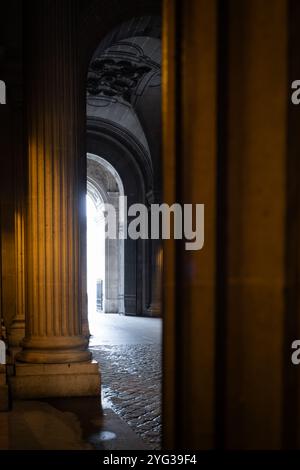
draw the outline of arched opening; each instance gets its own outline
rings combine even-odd
[[[87,153],[87,200],[91,203],[87,207],[91,211],[87,213],[88,231],[88,308],[89,322],[93,321],[94,327],[97,313],[124,314],[124,239],[122,235],[124,230],[124,208],[122,202],[124,195],[123,184],[119,175],[107,159],[94,154]],[[109,236],[107,214],[109,210],[115,217],[115,230],[114,238]]]
[[[149,208],[151,203],[161,203],[161,54],[160,17],[144,17],[134,19],[117,27],[101,41],[90,61],[87,83],[87,146],[89,154],[104,155],[105,160],[113,166],[120,176],[124,187],[124,193],[127,197],[128,206],[137,203],[145,204]],[[159,281],[161,268],[158,255],[161,250],[161,241],[126,239],[124,243],[124,315],[151,316],[160,316],[160,296]]]
[[[132,205],[141,204],[150,213],[151,203],[161,204],[161,18],[148,16],[131,20],[118,26],[100,42],[90,61],[87,79],[87,193],[94,200],[94,206],[98,204],[103,215],[103,206],[109,205],[117,215],[116,239],[107,237],[101,263],[104,270],[103,295],[103,310],[96,313],[96,321],[92,325],[90,309],[95,305],[95,286],[93,302],[89,302],[89,318],[91,335],[90,346],[94,357],[101,365],[103,403],[110,403],[113,409],[122,416],[138,435],[154,448],[160,448],[161,430],[161,291],[162,251],[161,241],[139,237],[134,239],[128,235],[128,228],[134,218],[128,210]],[[133,417],[131,410],[134,400],[136,405]],[[130,386],[134,388],[128,399]]]

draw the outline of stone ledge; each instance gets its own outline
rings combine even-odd
[[[100,374],[97,363],[95,361],[88,363],[50,364],[32,364],[16,363],[16,376],[8,378],[13,398],[24,399],[59,397],[92,396],[100,396],[101,387],[100,386]]]
[[[31,376],[40,375],[75,374],[90,374],[94,372],[95,374],[99,374],[98,363],[94,360],[90,362],[76,362],[53,364],[36,364],[16,362],[16,376]]]

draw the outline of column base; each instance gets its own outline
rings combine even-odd
[[[161,317],[161,305],[159,304],[153,304],[148,308],[147,312],[149,316],[154,317]]]
[[[8,364],[11,365],[15,363],[19,354],[22,352],[22,348],[20,347],[9,347]]]
[[[104,303],[105,309],[105,313],[118,313],[119,311],[119,304],[118,299],[105,299]]]
[[[9,378],[9,382],[11,389],[12,397],[20,399],[29,399],[59,397],[98,396],[101,397],[100,373],[98,368],[98,364],[95,360],[90,362],[77,362],[61,364],[37,364],[21,363],[17,362],[15,366],[15,376]]]
[[[83,337],[89,340],[90,336],[91,336],[89,327],[89,323],[87,319],[86,319],[82,321],[82,333]]]
[[[81,335],[76,336],[44,336],[40,337],[36,336],[28,336],[23,340],[22,345],[23,349],[16,357],[17,361],[32,364],[60,364],[83,362],[87,363],[91,360],[92,356],[91,352],[87,349],[89,340]]]
[[[8,334],[8,338],[9,346],[18,347],[19,347],[25,336],[25,324],[24,320],[14,320],[11,326],[10,330]]]

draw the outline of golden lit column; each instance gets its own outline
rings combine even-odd
[[[78,112],[80,105],[78,75],[76,32],[76,2],[72,0],[45,0],[41,2],[33,0],[28,4],[27,11],[31,16],[26,23],[27,53],[26,59],[28,66],[26,80],[28,174],[27,239],[27,305],[26,334],[19,360],[30,362],[49,363],[83,361],[90,360],[90,354],[87,350],[87,341],[81,334],[81,269],[80,222],[84,218],[85,176],[80,170],[83,166],[80,161],[84,156],[80,154],[78,139]]]
[[[25,333],[25,292],[24,265],[25,245],[24,247],[25,239],[24,214],[24,200],[18,199],[15,215],[15,251],[16,273],[16,314],[9,331],[9,344],[12,351],[13,347],[17,352],[24,337]]]
[[[25,334],[25,200],[26,196],[25,191],[26,172],[24,167],[25,163],[23,147],[18,146],[17,159],[15,166],[15,200],[14,223],[15,267],[15,316],[9,329],[8,334],[10,357],[14,361],[16,353],[20,351],[21,342],[24,338]],[[17,129],[19,140],[22,143],[23,129]]]
[[[26,233],[26,297],[26,332],[22,351],[17,358],[22,364],[18,364],[13,388],[16,396],[73,395],[91,395],[99,392],[99,377],[97,364],[90,362],[91,354],[88,350],[88,341],[82,331],[83,285],[82,278],[85,274],[84,258],[85,198],[86,191],[85,154],[82,146],[84,131],[84,96],[78,83],[77,0],[31,0],[25,7],[25,75],[27,122],[28,195]],[[40,378],[35,383],[32,376],[43,376],[42,385]],[[49,364],[42,368],[39,364]]]

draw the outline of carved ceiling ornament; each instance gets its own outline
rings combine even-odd
[[[93,60],[90,65],[87,83],[87,90],[90,96],[102,96],[108,98],[120,98],[132,104],[132,98],[143,78],[156,67],[149,58],[143,55],[143,51],[139,49],[138,57],[131,54],[125,49],[127,43],[115,43],[113,52],[108,50],[102,57]],[[120,49],[116,51],[118,45]]]

